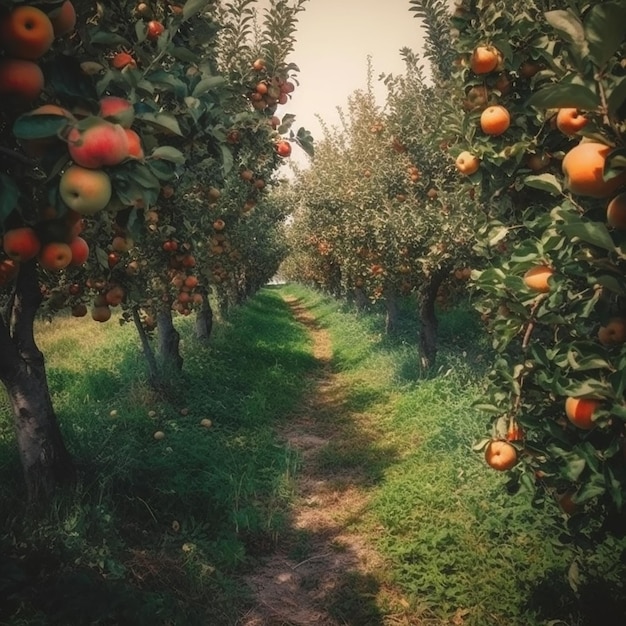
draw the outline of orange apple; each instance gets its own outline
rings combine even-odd
[[[570,422],[582,430],[589,430],[593,428],[595,424],[592,417],[597,408],[601,405],[601,401],[597,399],[568,397],[565,403],[565,409],[566,415]]]
[[[130,157],[140,160],[144,158],[144,153],[142,145],[140,136],[134,130],[130,129],[124,129],[128,139],[128,145],[129,149],[128,152]]]
[[[92,308],[91,314],[94,321],[103,322],[108,321],[111,317],[111,311],[108,305],[97,305]]]
[[[37,60],[48,51],[54,40],[54,32],[52,23],[46,14],[36,7],[24,5],[15,7],[0,20],[0,43],[9,56],[27,60]]]
[[[55,38],[58,38],[70,33],[75,29],[77,19],[75,9],[72,2],[70,0],[66,0],[58,9],[55,9],[50,12],[48,16],[52,24]]]
[[[505,471],[514,467],[517,462],[517,450],[511,443],[501,440],[491,440],[485,450],[485,460],[490,467],[499,471]]]
[[[622,192],[613,198],[609,203],[606,215],[607,219],[607,223],[609,226],[618,230],[626,230],[626,192]]]
[[[88,259],[90,250],[86,240],[78,236],[72,239],[69,244],[72,254],[71,265],[79,266],[84,264]]]
[[[546,265],[539,265],[531,268],[524,274],[523,280],[526,286],[530,289],[542,293],[546,293],[550,291],[549,278],[554,274],[554,270],[550,267]]]
[[[480,164],[480,160],[474,155],[473,155],[468,151],[463,151],[456,159],[456,166],[460,173],[468,176],[474,174],[479,168]]]

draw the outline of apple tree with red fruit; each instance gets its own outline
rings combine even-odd
[[[0,376],[10,401],[29,495],[35,501],[51,493],[56,483],[72,477],[74,467],[62,440],[47,385],[45,364],[34,338],[34,321],[40,312],[50,315],[68,306],[74,315],[85,315],[90,308],[93,319],[104,323],[111,317],[113,307],[122,307],[124,319],[133,319],[141,331],[153,329],[158,318],[166,329],[172,308],[183,314],[203,304],[213,277],[207,243],[228,221],[213,212],[218,190],[223,206],[236,207],[238,217],[252,208],[243,201],[238,165],[246,159],[267,182],[281,160],[277,148],[282,136],[273,128],[270,111],[257,111],[243,95],[248,90],[219,59],[219,32],[244,2],[235,3],[223,14],[209,2],[193,0],[177,5],[149,3],[139,15],[133,2],[119,2],[110,6],[52,1],[33,4],[1,2],[0,25],[16,20],[15,12],[26,7],[47,40],[36,57],[12,44],[3,43],[0,77],[3,146],[0,155],[0,219],[3,245],[0,260],[0,288],[3,307],[0,319]],[[231,130],[253,125],[252,140],[243,139],[241,150],[233,144]],[[291,25],[297,11],[283,3],[269,11],[271,17],[282,10]],[[240,250],[231,250],[233,263],[245,257],[248,240],[242,238]],[[57,17],[67,17],[68,6],[75,8],[79,19],[58,25]],[[152,354],[146,332],[141,338],[148,355]],[[244,62],[251,68],[255,58],[250,54]],[[309,136],[301,130],[304,148]],[[278,217],[268,228],[281,226]]]

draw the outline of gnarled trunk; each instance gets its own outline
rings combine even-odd
[[[367,308],[369,304],[369,300],[366,295],[364,290],[360,287],[356,287],[354,290],[355,305],[357,310],[361,311]]]
[[[6,389],[11,406],[19,453],[23,469],[29,501],[39,504],[50,497],[58,484],[74,480],[75,470],[71,457],[65,446],[51,400],[43,355],[37,347],[34,337],[34,324],[36,313],[42,299],[37,278],[35,261],[22,264],[17,278],[15,291],[9,302],[4,315],[0,317],[0,379]]]
[[[150,386],[156,389],[159,387],[161,382],[156,359],[154,351],[140,317],[138,309],[135,307],[132,312],[133,314],[133,321],[139,336],[144,356],[146,360],[148,379]]]
[[[420,361],[423,370],[429,370],[434,364],[437,353],[437,340],[438,320],[436,314],[435,307],[436,299],[439,288],[451,270],[447,265],[434,271],[427,280],[420,287],[418,296],[420,321],[419,345]]]
[[[386,310],[385,331],[387,335],[392,334],[397,330],[399,314],[397,299],[397,296],[393,288],[387,287],[384,292]]]
[[[210,304],[208,293],[204,292],[203,295],[203,300],[201,308],[196,312],[195,333],[197,338],[203,341],[208,341],[212,332],[213,322],[213,311]]]
[[[160,358],[165,369],[178,371],[182,370],[183,360],[181,355],[179,346],[180,342],[180,335],[174,326],[170,306],[165,306],[157,312],[158,344],[158,349]]]

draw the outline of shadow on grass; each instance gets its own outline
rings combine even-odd
[[[547,577],[534,586],[526,608],[537,612],[539,617],[543,620],[557,620],[562,619],[564,614],[574,616],[575,623],[580,626],[623,626],[626,622],[626,600],[623,595],[623,586],[612,584],[604,580],[591,579],[581,585],[576,595],[565,579],[562,570],[555,570],[548,573]]]
[[[293,453],[275,439],[274,428],[295,407],[304,390],[306,375],[315,364],[307,349],[307,334],[291,317],[277,294],[263,291],[247,306],[237,310],[206,346],[195,343],[192,320],[179,319],[185,365],[183,373],[171,379],[167,395],[153,393],[146,385],[141,356],[134,333],[124,330],[98,355],[76,353],[82,367],[74,372],[49,364],[51,388],[65,438],[80,468],[80,482],[75,493],[59,495],[40,520],[31,515],[23,501],[21,470],[9,430],[0,437],[0,624],[57,624],[67,626],[89,624],[234,624],[248,595],[237,579],[252,546],[271,547],[285,524],[285,514],[295,462]],[[200,419],[211,419],[211,429],[200,426]],[[162,442],[153,438],[156,430],[166,433]],[[81,617],[92,608],[89,620]]]

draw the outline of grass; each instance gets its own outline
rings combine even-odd
[[[489,358],[489,346],[471,309],[461,307],[442,315],[440,348],[434,376],[418,379],[418,359],[415,348],[416,322],[407,314],[397,338],[382,336],[383,320],[380,312],[363,316],[318,294],[293,285],[286,289],[314,312],[320,324],[330,331],[335,352],[333,362],[340,384],[346,389],[341,419],[344,437],[338,437],[324,452],[323,461],[330,472],[358,467],[371,498],[368,514],[358,521],[358,529],[371,537],[390,564],[390,578],[382,577],[380,587],[390,582],[401,589],[408,604],[409,623],[439,624],[460,623],[470,626],[575,626],[616,625],[626,623],[624,596],[626,541],[609,540],[588,554],[558,542],[565,528],[559,509],[552,500],[534,506],[526,494],[508,495],[505,477],[489,469],[471,446],[485,434],[485,419],[471,407],[480,394]],[[577,594],[569,584],[576,567],[580,571]]]
[[[145,370],[134,329],[112,323],[96,327],[91,321],[65,318],[38,327],[39,343],[47,356],[49,379],[55,405],[67,443],[80,469],[78,493],[61,494],[45,518],[31,518],[23,503],[20,470],[5,402],[0,404],[0,550],[5,557],[0,565],[0,624],[233,624],[248,599],[237,579],[249,555],[268,550],[281,534],[296,464],[295,456],[275,439],[273,427],[289,413],[303,391],[307,372],[314,366],[306,331],[292,320],[279,294],[268,289],[220,325],[208,347],[195,344],[191,320],[179,319],[185,368],[166,398],[155,394],[146,384]],[[209,431],[198,424],[203,417],[214,423]],[[165,431],[165,440],[154,441],[153,432]]]
[[[307,390],[307,375],[315,367],[310,339],[304,327],[294,321],[281,295],[296,295],[331,334],[334,352],[332,366],[338,399],[316,415],[318,426],[334,434],[318,460],[330,474],[350,475],[367,496],[365,512],[351,520],[352,527],[372,540],[389,566],[376,577],[349,573],[328,608],[339,622],[356,626],[391,624],[493,626],[611,626],[624,623],[625,542],[611,539],[588,555],[556,541],[565,526],[554,502],[533,507],[525,494],[508,495],[504,476],[489,470],[471,445],[484,434],[485,420],[471,407],[480,392],[489,358],[488,342],[469,306],[444,313],[441,323],[441,345],[434,374],[420,379],[415,342],[417,324],[410,308],[405,309],[398,336],[385,337],[381,312],[358,313],[302,286],[266,289],[218,325],[208,346],[195,344],[191,319],[177,319],[185,362],[184,372],[170,384],[168,395],[157,395],[147,386],[143,360],[133,328],[65,318],[38,327],[38,340],[47,356],[51,390],[66,440],[79,466],[79,489],[60,494],[45,517],[33,517],[23,503],[20,470],[6,403],[0,398],[0,624],[20,625],[235,625],[250,602],[240,576],[284,536],[290,535],[293,559],[304,560],[311,555],[311,537],[289,526],[288,508],[299,461],[274,435]],[[211,430],[198,425],[203,417],[213,421]],[[152,439],[156,429],[166,433],[163,441]]]

